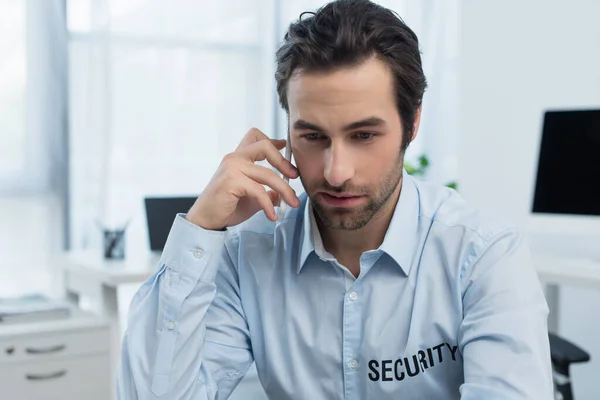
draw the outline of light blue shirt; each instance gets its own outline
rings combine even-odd
[[[547,326],[548,308],[523,238],[515,229],[492,220],[469,208],[455,191],[416,180],[405,173],[400,197],[381,247],[361,254],[358,279],[324,250],[309,202],[304,194],[299,209],[289,209],[283,221],[272,223],[260,212],[246,222],[221,232],[203,230],[177,215],[156,272],[139,290],[132,301],[123,347],[117,387],[118,399],[159,399],[182,400],[226,399],[255,361],[260,381],[270,399],[417,399],[438,400],[552,399],[553,388]]]

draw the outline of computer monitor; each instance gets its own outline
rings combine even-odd
[[[147,197],[144,199],[150,248],[153,251],[162,251],[166,242],[169,233],[175,217],[179,213],[187,213],[194,203],[197,197]]]
[[[600,109],[588,109],[586,110],[554,110],[545,112],[538,156],[532,207],[532,226],[538,235],[554,236],[556,246],[569,248],[571,252],[587,252],[600,253]]]
[[[533,213],[540,213],[600,216],[600,109],[598,110],[559,111],[549,111],[545,113],[542,137],[539,154],[537,174],[533,206]]]

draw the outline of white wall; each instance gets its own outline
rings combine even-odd
[[[472,204],[501,213],[523,226],[527,224],[531,201],[543,110],[550,108],[600,107],[600,1],[594,0],[511,0],[499,1],[463,0],[461,14],[460,115],[461,149],[459,171],[459,189]],[[590,311],[600,309],[600,293],[570,288],[562,290],[560,332],[592,352],[592,363],[574,368],[574,381],[577,400],[600,399],[600,386],[597,381],[600,370],[600,343],[596,338],[600,337],[600,313]]]

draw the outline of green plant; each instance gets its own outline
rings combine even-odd
[[[429,165],[429,162],[427,156],[423,155],[418,158],[418,164],[417,166],[413,166],[413,165],[407,162],[404,163],[404,167],[409,174],[415,176],[424,176]]]
[[[425,176],[425,175],[430,164],[427,156],[422,155],[417,159],[418,164],[414,165],[408,162],[404,162],[404,167],[409,174],[415,176]],[[456,190],[458,185],[457,186],[457,182],[450,182],[445,185]]]

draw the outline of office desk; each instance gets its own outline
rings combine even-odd
[[[545,256],[543,257],[534,257],[535,266],[541,281],[546,284],[553,285],[569,285],[600,290],[600,260],[596,260],[583,258],[559,257],[553,257]]]
[[[0,324],[0,382],[1,398],[6,400],[33,399],[58,400],[105,400],[110,398],[113,379],[110,378],[109,345],[109,327],[106,320],[90,313],[83,312],[73,307],[69,318],[33,322],[13,323],[5,325]]]
[[[139,254],[124,260],[105,260],[99,252],[68,252],[57,260],[57,265],[62,273],[63,290],[69,298],[77,303],[85,299],[85,308],[107,317],[111,322],[119,338],[122,333],[122,327],[119,323],[119,314],[124,315],[127,310],[119,310],[119,301],[124,285],[132,285],[138,287],[153,274],[157,268],[159,260],[159,255],[152,253]]]
[[[563,285],[600,290],[600,261],[593,258],[584,258],[561,256],[537,256],[534,252],[534,263],[540,280],[542,284],[546,285],[546,296],[550,310],[551,311],[548,320],[548,328],[550,332],[559,333],[560,309],[560,286]]]
[[[160,257],[152,253],[142,254],[123,260],[105,260],[100,252],[87,252],[67,252],[55,260],[56,269],[61,273],[61,281],[56,283],[62,286],[60,290],[72,301],[84,309],[105,317],[109,323],[110,333],[110,373],[112,377],[116,376],[116,367],[120,358],[121,340],[125,326],[119,318],[127,313],[127,309],[120,309],[119,302],[128,304],[130,299],[122,300],[124,285],[128,285],[131,292],[131,285],[139,286],[155,272]]]

